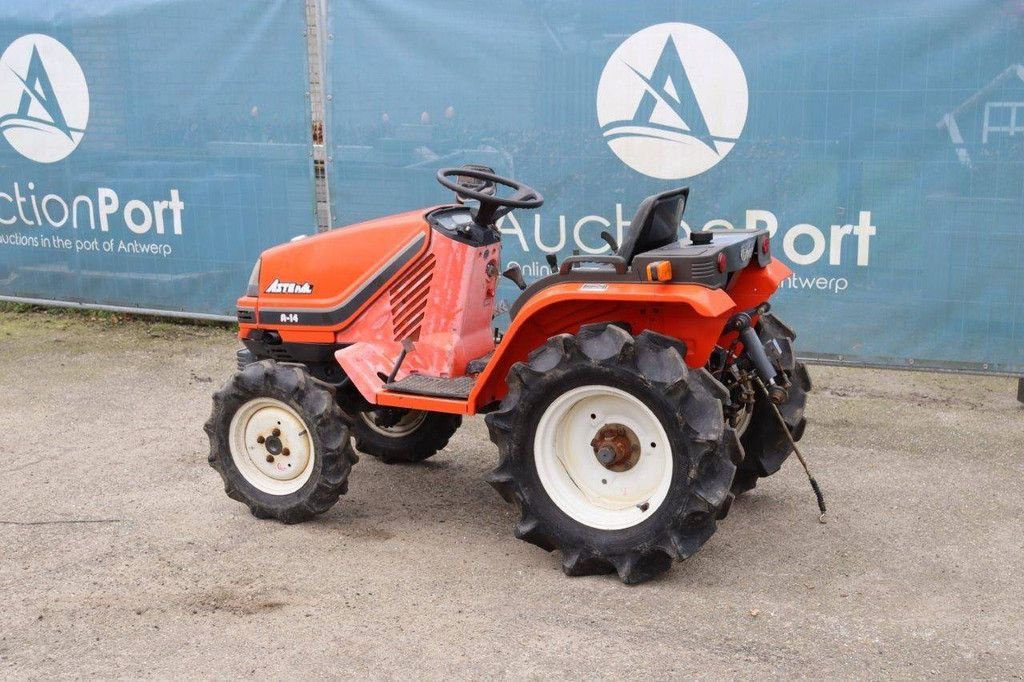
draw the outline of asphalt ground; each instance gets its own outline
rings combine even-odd
[[[350,492],[323,518],[293,527],[256,519],[224,494],[219,476],[206,464],[208,443],[202,429],[213,391],[233,371],[235,340],[225,328],[66,314],[0,311],[0,496],[0,676],[7,678],[95,677],[208,678],[745,678],[775,676],[814,678],[1020,678],[1024,672],[1024,516],[1024,414],[1013,379],[815,367],[804,446],[829,499],[831,522],[820,525],[810,488],[794,460],[739,501],[702,551],[655,581],[627,588],[613,576],[566,578],[556,557],[512,537],[513,512],[482,479],[497,458],[481,418],[468,419],[445,450],[423,465],[387,466],[365,456],[353,469]]]

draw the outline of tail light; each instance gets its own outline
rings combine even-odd
[[[725,273],[727,268],[727,261],[726,256],[724,252],[720,252],[717,258],[717,268],[720,273]]]
[[[761,243],[761,250],[763,254],[767,255],[770,251],[770,238],[767,234],[762,236]]]
[[[650,281],[658,282],[671,281],[672,277],[672,269],[670,261],[664,260],[650,263],[647,267],[647,276]]]

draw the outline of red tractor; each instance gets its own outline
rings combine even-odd
[[[514,535],[549,551],[560,550],[566,575],[616,573],[627,584],[647,580],[694,553],[710,537],[734,498],[780,468],[804,430],[803,410],[811,380],[792,350],[793,332],[769,313],[768,299],[791,271],[772,257],[767,231],[695,232],[682,244],[678,232],[689,191],[685,187],[646,198],[640,205],[619,246],[606,232],[611,254],[548,258],[553,273],[526,286],[518,270],[501,272],[501,235],[495,223],[512,209],[535,209],[544,202],[538,191],[478,166],[439,170],[438,182],[456,193],[457,203],[402,213],[287,243],[265,251],[255,266],[245,295],[238,300],[239,371],[214,397],[212,414],[205,426],[211,445],[209,463],[222,475],[228,496],[246,504],[254,515],[294,524],[326,511],[346,492],[355,449],[390,463],[419,463],[442,449],[467,415],[483,413],[500,462],[486,480],[520,512]],[[522,288],[503,335],[491,326],[500,272]]]

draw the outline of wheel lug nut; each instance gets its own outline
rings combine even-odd
[[[274,461],[274,456],[268,454],[266,458],[266,461],[269,463],[273,463]]]
[[[290,454],[290,452],[289,448],[284,448],[282,451],[282,455],[287,456],[291,455]]]
[[[272,435],[275,436],[275,437],[280,436],[281,432],[280,429],[276,428],[274,428],[272,432]]]
[[[261,435],[257,437],[256,441],[257,443],[262,444],[265,442],[265,438]]]

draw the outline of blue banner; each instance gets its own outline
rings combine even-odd
[[[311,126],[304,3],[288,0],[245,3],[217,0],[71,2],[67,0],[6,0],[0,8],[0,297],[105,305],[194,314],[230,315],[261,249],[315,229]]]
[[[544,253],[604,252],[601,230],[620,234],[642,197],[684,184],[693,188],[683,230],[766,227],[773,231],[775,253],[796,270],[777,298],[776,310],[798,330],[801,352],[837,361],[1024,372],[1024,154],[1024,11],[1019,3],[966,0],[837,3],[797,0],[770,3],[515,1],[505,3],[329,0],[326,90],[329,97],[328,174],[335,225],[449,200],[432,179],[437,167],[483,163],[541,189],[548,201],[538,212],[520,212],[502,222],[506,262],[520,263],[528,281],[547,273]],[[505,306],[519,291],[503,283]]]

